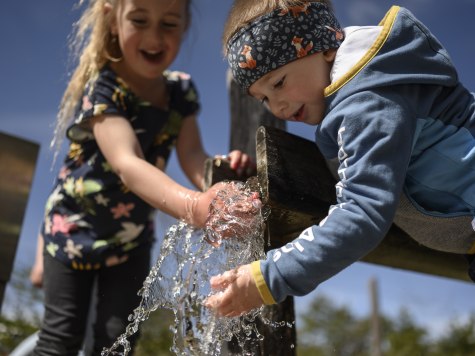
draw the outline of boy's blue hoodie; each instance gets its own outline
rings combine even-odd
[[[362,57],[357,60],[325,90],[327,110],[324,120],[316,129],[316,143],[327,160],[338,162],[337,204],[330,207],[328,215],[318,226],[308,227],[297,239],[283,247],[269,252],[265,261],[257,261],[252,264],[253,275],[265,304],[283,301],[287,295],[306,295],[324,281],[363,257],[380,243],[394,221],[415,239],[431,248],[457,253],[474,253],[475,233],[472,226],[475,208],[475,96],[460,83],[455,69],[447,52],[429,30],[406,9],[394,5],[379,25],[377,35]],[[345,56],[345,45],[362,37],[369,28],[361,28],[347,37],[337,53],[336,61]]]

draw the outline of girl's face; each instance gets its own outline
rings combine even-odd
[[[161,76],[162,72],[170,66],[177,54],[188,23],[187,0],[122,0],[111,26],[111,34],[117,35],[123,58],[119,66],[130,76],[136,76],[146,79],[153,79]]]
[[[310,55],[291,62],[268,73],[252,84],[249,89],[249,93],[266,105],[277,118],[285,120],[303,122],[312,125],[319,124],[323,119],[325,109],[324,90],[330,83],[330,71],[335,55],[336,51],[331,50]]]

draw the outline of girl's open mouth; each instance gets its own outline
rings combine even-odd
[[[163,52],[162,51],[158,52],[153,52],[155,53],[144,51],[142,49],[141,53],[146,60],[153,63],[157,63],[160,62],[163,56]]]

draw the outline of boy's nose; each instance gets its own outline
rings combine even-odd
[[[275,105],[272,105],[271,108],[272,113],[278,118],[281,119],[287,119],[287,113],[288,105],[286,101],[282,100],[277,100]]]

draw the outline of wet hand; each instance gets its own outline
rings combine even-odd
[[[189,222],[194,226],[200,228],[204,228],[209,218],[212,203],[216,198],[218,192],[224,189],[227,183],[222,182],[214,185],[204,192],[195,192],[195,195],[187,202],[189,206],[186,209],[189,216]]]
[[[212,289],[217,292],[205,300],[204,305],[215,312],[220,316],[230,317],[234,317],[242,315],[250,311],[264,305],[251,273],[251,269],[250,265],[244,265],[232,270],[228,271],[220,275],[212,277],[210,281]]]
[[[230,182],[220,186],[210,208],[208,219],[206,223],[207,237],[207,241],[214,245],[219,245],[222,239],[233,237],[249,238],[253,236],[261,230],[263,221],[260,212],[262,204],[258,193],[242,189],[242,183]]]

